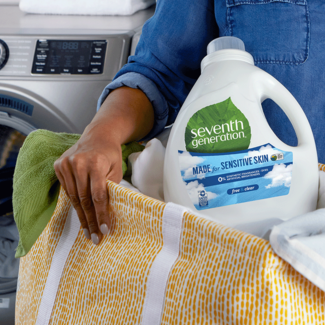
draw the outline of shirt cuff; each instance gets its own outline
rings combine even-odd
[[[163,95],[162,95],[153,81],[141,74],[133,72],[129,72],[120,76],[107,85],[103,91],[98,101],[97,106],[97,112],[111,91],[120,87],[125,86],[136,89],[139,89],[143,91],[153,106],[155,119],[153,128],[147,136],[140,140],[149,140],[154,137],[162,131],[166,125],[168,117],[168,105]]]

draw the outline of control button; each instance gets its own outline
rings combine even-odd
[[[38,40],[36,46],[36,53],[39,54],[40,52],[45,53],[48,51],[49,51],[49,44],[47,40]]]
[[[90,61],[90,66],[102,66],[102,62],[100,61],[92,61],[91,63]]]
[[[92,55],[92,58],[90,59],[95,60],[102,60],[102,55],[96,54]]]
[[[105,47],[106,45],[106,41],[94,41],[93,43],[93,47]]]
[[[61,73],[66,74],[71,74],[72,71],[71,70],[73,69],[69,68],[62,68],[61,71]]]
[[[57,68],[49,68],[48,71],[48,73],[53,74],[59,74],[59,69]]]
[[[75,74],[88,74],[88,68],[75,68],[74,71]]]
[[[48,41],[46,40],[39,40],[38,43],[39,46],[43,48],[48,48],[49,46]]]
[[[39,53],[41,54],[36,54],[37,61],[38,60],[46,60],[47,58],[47,54]]]
[[[44,72],[44,68],[43,67],[41,68],[37,68],[35,69],[35,73],[43,73]]]
[[[37,66],[45,66],[46,63],[44,62],[40,62],[36,61],[35,64]]]
[[[36,57],[46,57],[47,59],[48,53],[47,51],[40,50],[36,50],[35,53]]]
[[[47,47],[37,47],[36,50],[37,52],[41,52],[45,53],[49,51],[49,48]]]
[[[104,49],[105,48],[100,47],[97,47],[93,48],[93,55],[99,55],[103,53]]]
[[[0,70],[5,66],[9,58],[9,49],[6,43],[0,39]]]
[[[49,50],[49,48],[36,48],[36,53],[47,53]]]
[[[91,68],[90,71],[91,74],[98,74],[102,73],[102,69],[96,68]]]

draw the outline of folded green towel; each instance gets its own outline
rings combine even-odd
[[[80,134],[56,133],[46,130],[38,130],[29,134],[20,150],[15,168],[13,184],[13,206],[14,216],[20,236],[19,242],[16,253],[16,258],[21,257],[27,254],[48,223],[56,207],[60,186],[53,167],[54,163],[62,154],[79,140]],[[122,154],[123,158],[122,167],[124,176],[127,169],[127,159],[130,153],[141,151],[145,148],[138,143],[134,142],[127,145],[122,145]]]

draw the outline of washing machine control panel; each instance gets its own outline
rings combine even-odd
[[[55,80],[104,80],[108,83],[112,80],[116,74],[126,62],[129,52],[129,42],[131,37],[127,34],[95,35],[73,35],[69,36],[53,35],[36,36],[24,35],[5,35],[2,37],[0,32],[1,48],[0,52],[1,59],[0,80],[11,78],[16,78],[20,80],[25,80],[25,79],[50,81]]]
[[[88,75],[103,74],[105,56],[107,44],[107,40],[37,40],[32,67],[32,74],[61,74]]]
[[[8,60],[9,56],[9,49],[7,45],[4,41],[0,39],[0,70],[4,67]]]

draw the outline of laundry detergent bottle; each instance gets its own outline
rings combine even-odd
[[[318,168],[316,147],[310,125],[301,107],[289,91],[272,76],[255,66],[253,58],[245,49],[244,44],[240,39],[233,37],[222,37],[212,41],[208,46],[208,54],[201,62],[201,75],[184,103],[172,128],[167,145],[164,168],[164,194],[166,202],[172,202],[191,208],[196,214],[203,215],[230,226],[272,218],[279,218],[283,220],[314,210],[316,206],[318,193]],[[267,98],[271,99],[286,113],[294,128],[299,144],[295,147],[286,145],[274,134],[265,117],[261,104]]]

